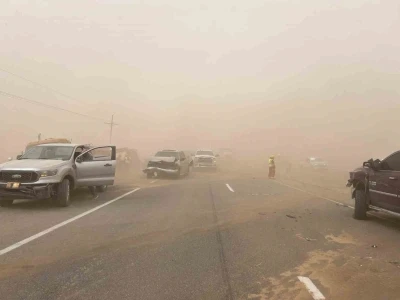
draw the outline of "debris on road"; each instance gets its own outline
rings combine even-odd
[[[291,214],[287,214],[285,215],[289,218],[297,219],[296,216],[290,215]]]
[[[348,207],[347,208],[351,206],[344,204],[340,203],[336,203],[336,206]]]
[[[375,245],[370,246],[373,248],[377,248],[378,246],[374,244]]]
[[[307,241],[315,241],[318,239],[307,238],[309,237],[304,237],[300,234],[296,234],[296,238],[297,237],[300,239]]]

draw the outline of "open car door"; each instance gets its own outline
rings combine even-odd
[[[75,161],[77,178],[76,182],[77,186],[95,186],[112,185],[114,184],[116,168],[116,146],[102,146],[89,149],[78,156]]]

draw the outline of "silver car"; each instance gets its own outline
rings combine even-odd
[[[323,170],[328,168],[328,165],[326,161],[321,159],[322,158],[313,157],[309,157],[311,158],[307,158],[307,164],[311,167],[316,170]]]
[[[6,206],[11,205],[15,199],[45,199],[52,198],[61,206],[68,206],[70,203],[70,191],[79,187],[90,186],[95,186],[100,192],[105,190],[106,187],[114,184],[116,165],[116,147],[112,146],[90,147],[85,145],[73,144],[45,144],[32,147],[27,151],[17,160],[7,162],[0,165],[0,206]]]
[[[186,155],[183,151],[171,150],[163,150],[156,153],[155,156],[150,159],[146,167],[143,171],[147,176],[147,178],[157,177],[160,175],[170,175],[178,179],[182,175],[188,175],[193,164],[192,159],[190,155]]]

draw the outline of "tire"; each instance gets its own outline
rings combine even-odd
[[[108,187],[107,185],[104,185],[100,186],[96,186],[96,188],[97,192],[102,193],[106,191]]]
[[[179,179],[180,178],[181,170],[179,167],[177,174],[173,177],[175,177],[175,179]]]
[[[3,207],[8,207],[12,205],[14,200],[10,200],[9,199],[5,200],[0,200],[0,206]]]
[[[367,218],[367,214],[366,216],[368,206],[367,203],[367,196],[364,190],[356,190],[355,197],[355,206],[354,211],[353,218],[359,220],[364,220]]]
[[[146,175],[147,179],[151,179],[153,176],[153,174],[151,173],[147,173]]]
[[[70,182],[68,179],[64,179],[61,183],[58,184],[57,191],[57,204],[62,207],[66,207],[69,206],[70,202]]]

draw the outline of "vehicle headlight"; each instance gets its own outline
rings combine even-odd
[[[41,171],[37,172],[41,178],[46,177],[54,176],[56,175],[58,170],[57,169],[55,170],[49,170]]]

